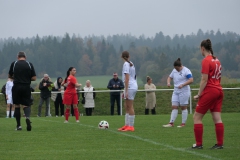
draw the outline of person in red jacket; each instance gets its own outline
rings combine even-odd
[[[66,106],[65,116],[65,120],[64,123],[68,123],[68,119],[70,110],[71,104],[73,104],[74,112],[76,120],[76,122],[79,122],[79,113],[77,105],[78,103],[78,97],[76,92],[76,88],[81,86],[82,85],[78,83],[76,77],[75,79],[76,69],[74,67],[70,67],[67,72],[67,75],[64,82],[61,84],[64,85],[66,88],[65,92],[64,90],[63,104],[67,105]]]
[[[202,74],[202,78],[200,84],[200,88],[197,95],[193,97],[195,98],[193,99],[198,100],[198,101],[195,112],[193,117],[194,123],[194,131],[196,143],[191,147],[194,149],[202,149],[203,147],[202,137],[203,135],[203,127],[202,120],[207,111],[210,110],[212,117],[213,120],[215,124],[215,129],[217,140],[217,144],[216,144],[211,148],[214,149],[223,149],[224,130],[224,126],[221,117],[221,112],[223,97],[223,93],[222,88],[220,83],[221,79],[221,64],[219,60],[213,55],[212,45],[210,39],[206,39],[208,40],[203,40],[201,43],[201,52],[204,57],[202,61],[202,68],[201,72]]]

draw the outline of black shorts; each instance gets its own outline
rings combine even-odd
[[[20,84],[14,84],[12,88],[12,94],[13,104],[20,105],[20,104],[26,106],[30,106],[32,102],[31,96],[31,92],[30,85]]]

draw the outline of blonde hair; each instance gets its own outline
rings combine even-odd
[[[92,87],[91,82],[92,81],[88,80],[85,82],[90,84],[90,87]],[[87,87],[86,83],[85,86],[86,87]]]

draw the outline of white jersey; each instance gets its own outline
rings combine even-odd
[[[124,84],[125,80],[125,74],[129,74],[129,80],[128,89],[132,89],[136,90],[138,89],[137,80],[135,68],[134,64],[133,66],[129,66],[131,65],[127,62],[126,61],[123,65],[122,74],[122,79]],[[131,63],[133,64],[132,61]]]
[[[179,91],[190,90],[190,89],[189,85],[184,86],[182,89],[178,89],[178,87],[182,84],[183,84],[187,81],[188,81],[189,78],[192,78],[192,74],[190,70],[186,67],[184,65],[181,71],[176,71],[178,70],[174,69],[173,70],[169,76],[169,77],[173,79],[174,85],[174,91]]]
[[[6,86],[6,94],[8,97],[12,97],[12,93],[13,81],[9,81],[11,80],[7,81]]]

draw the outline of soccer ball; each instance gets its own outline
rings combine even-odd
[[[101,129],[108,129],[109,127],[109,123],[107,121],[103,120],[99,122],[101,123],[98,124],[98,128]]]

